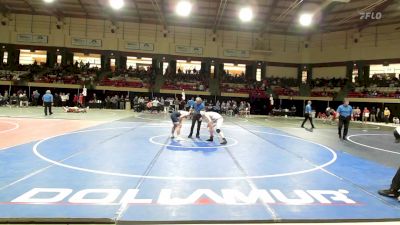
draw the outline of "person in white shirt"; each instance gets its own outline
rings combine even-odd
[[[210,134],[210,138],[206,141],[210,141],[210,142],[214,141],[213,136],[214,138],[214,128],[215,128],[217,133],[219,136],[220,140],[220,144],[223,145],[227,144],[227,141],[221,129],[223,122],[223,118],[219,113],[213,112],[210,111],[210,112],[201,111],[200,113],[203,118],[204,118],[208,121],[208,125],[207,126],[209,130]]]
[[[152,102],[152,111],[156,111],[159,112],[159,105],[160,103],[156,97]]]
[[[63,93],[60,94],[62,105],[62,106],[66,106],[67,96]]]

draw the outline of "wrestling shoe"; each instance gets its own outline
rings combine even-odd
[[[400,193],[395,191],[396,190],[389,189],[387,190],[379,190],[378,193],[383,196],[397,198],[399,198],[400,194]]]
[[[170,138],[173,139],[176,137],[173,135],[171,135]]]
[[[205,141],[213,142],[213,137],[210,137],[210,138]]]
[[[200,136],[199,133],[198,135],[197,133],[196,138],[198,138],[199,140]]]
[[[187,136],[189,137],[187,138],[192,138],[192,134],[191,134]]]
[[[219,144],[224,145],[228,144],[227,143],[226,139],[224,138],[223,138],[221,143]]]

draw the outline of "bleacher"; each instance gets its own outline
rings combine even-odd
[[[0,80],[7,81],[19,81],[21,76],[29,74],[29,71],[18,71],[4,70],[0,70]]]
[[[349,92],[348,97],[355,98],[400,98],[400,89],[395,87],[384,87],[374,88],[372,87],[368,88],[358,87],[353,91]]]

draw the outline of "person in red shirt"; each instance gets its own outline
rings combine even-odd
[[[367,107],[365,107],[362,113],[362,122],[365,123],[368,121],[370,114],[370,112]]]
[[[75,106],[79,105],[78,104],[78,101],[79,99],[77,95],[75,93],[73,100],[74,107]]]
[[[83,108],[84,106],[84,97],[82,93],[79,95],[78,102],[79,107]]]

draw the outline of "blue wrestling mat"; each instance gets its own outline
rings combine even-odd
[[[0,152],[0,218],[4,221],[90,221],[113,222],[128,221],[151,222],[196,222],[213,221],[217,222],[250,221],[344,221],[397,220],[400,216],[400,204],[396,200],[379,196],[376,190],[388,187],[395,170],[377,163],[343,152],[340,146],[330,147],[318,142],[305,139],[278,129],[257,126],[246,123],[227,122],[223,128],[229,144],[220,146],[217,138],[213,143],[206,142],[207,132],[203,129],[201,138],[176,141],[169,139],[171,125],[169,121],[155,123],[145,122],[113,122],[46,138],[42,140],[9,148]],[[187,123],[181,132],[187,135],[188,127]],[[312,135],[324,131],[316,130]]]

